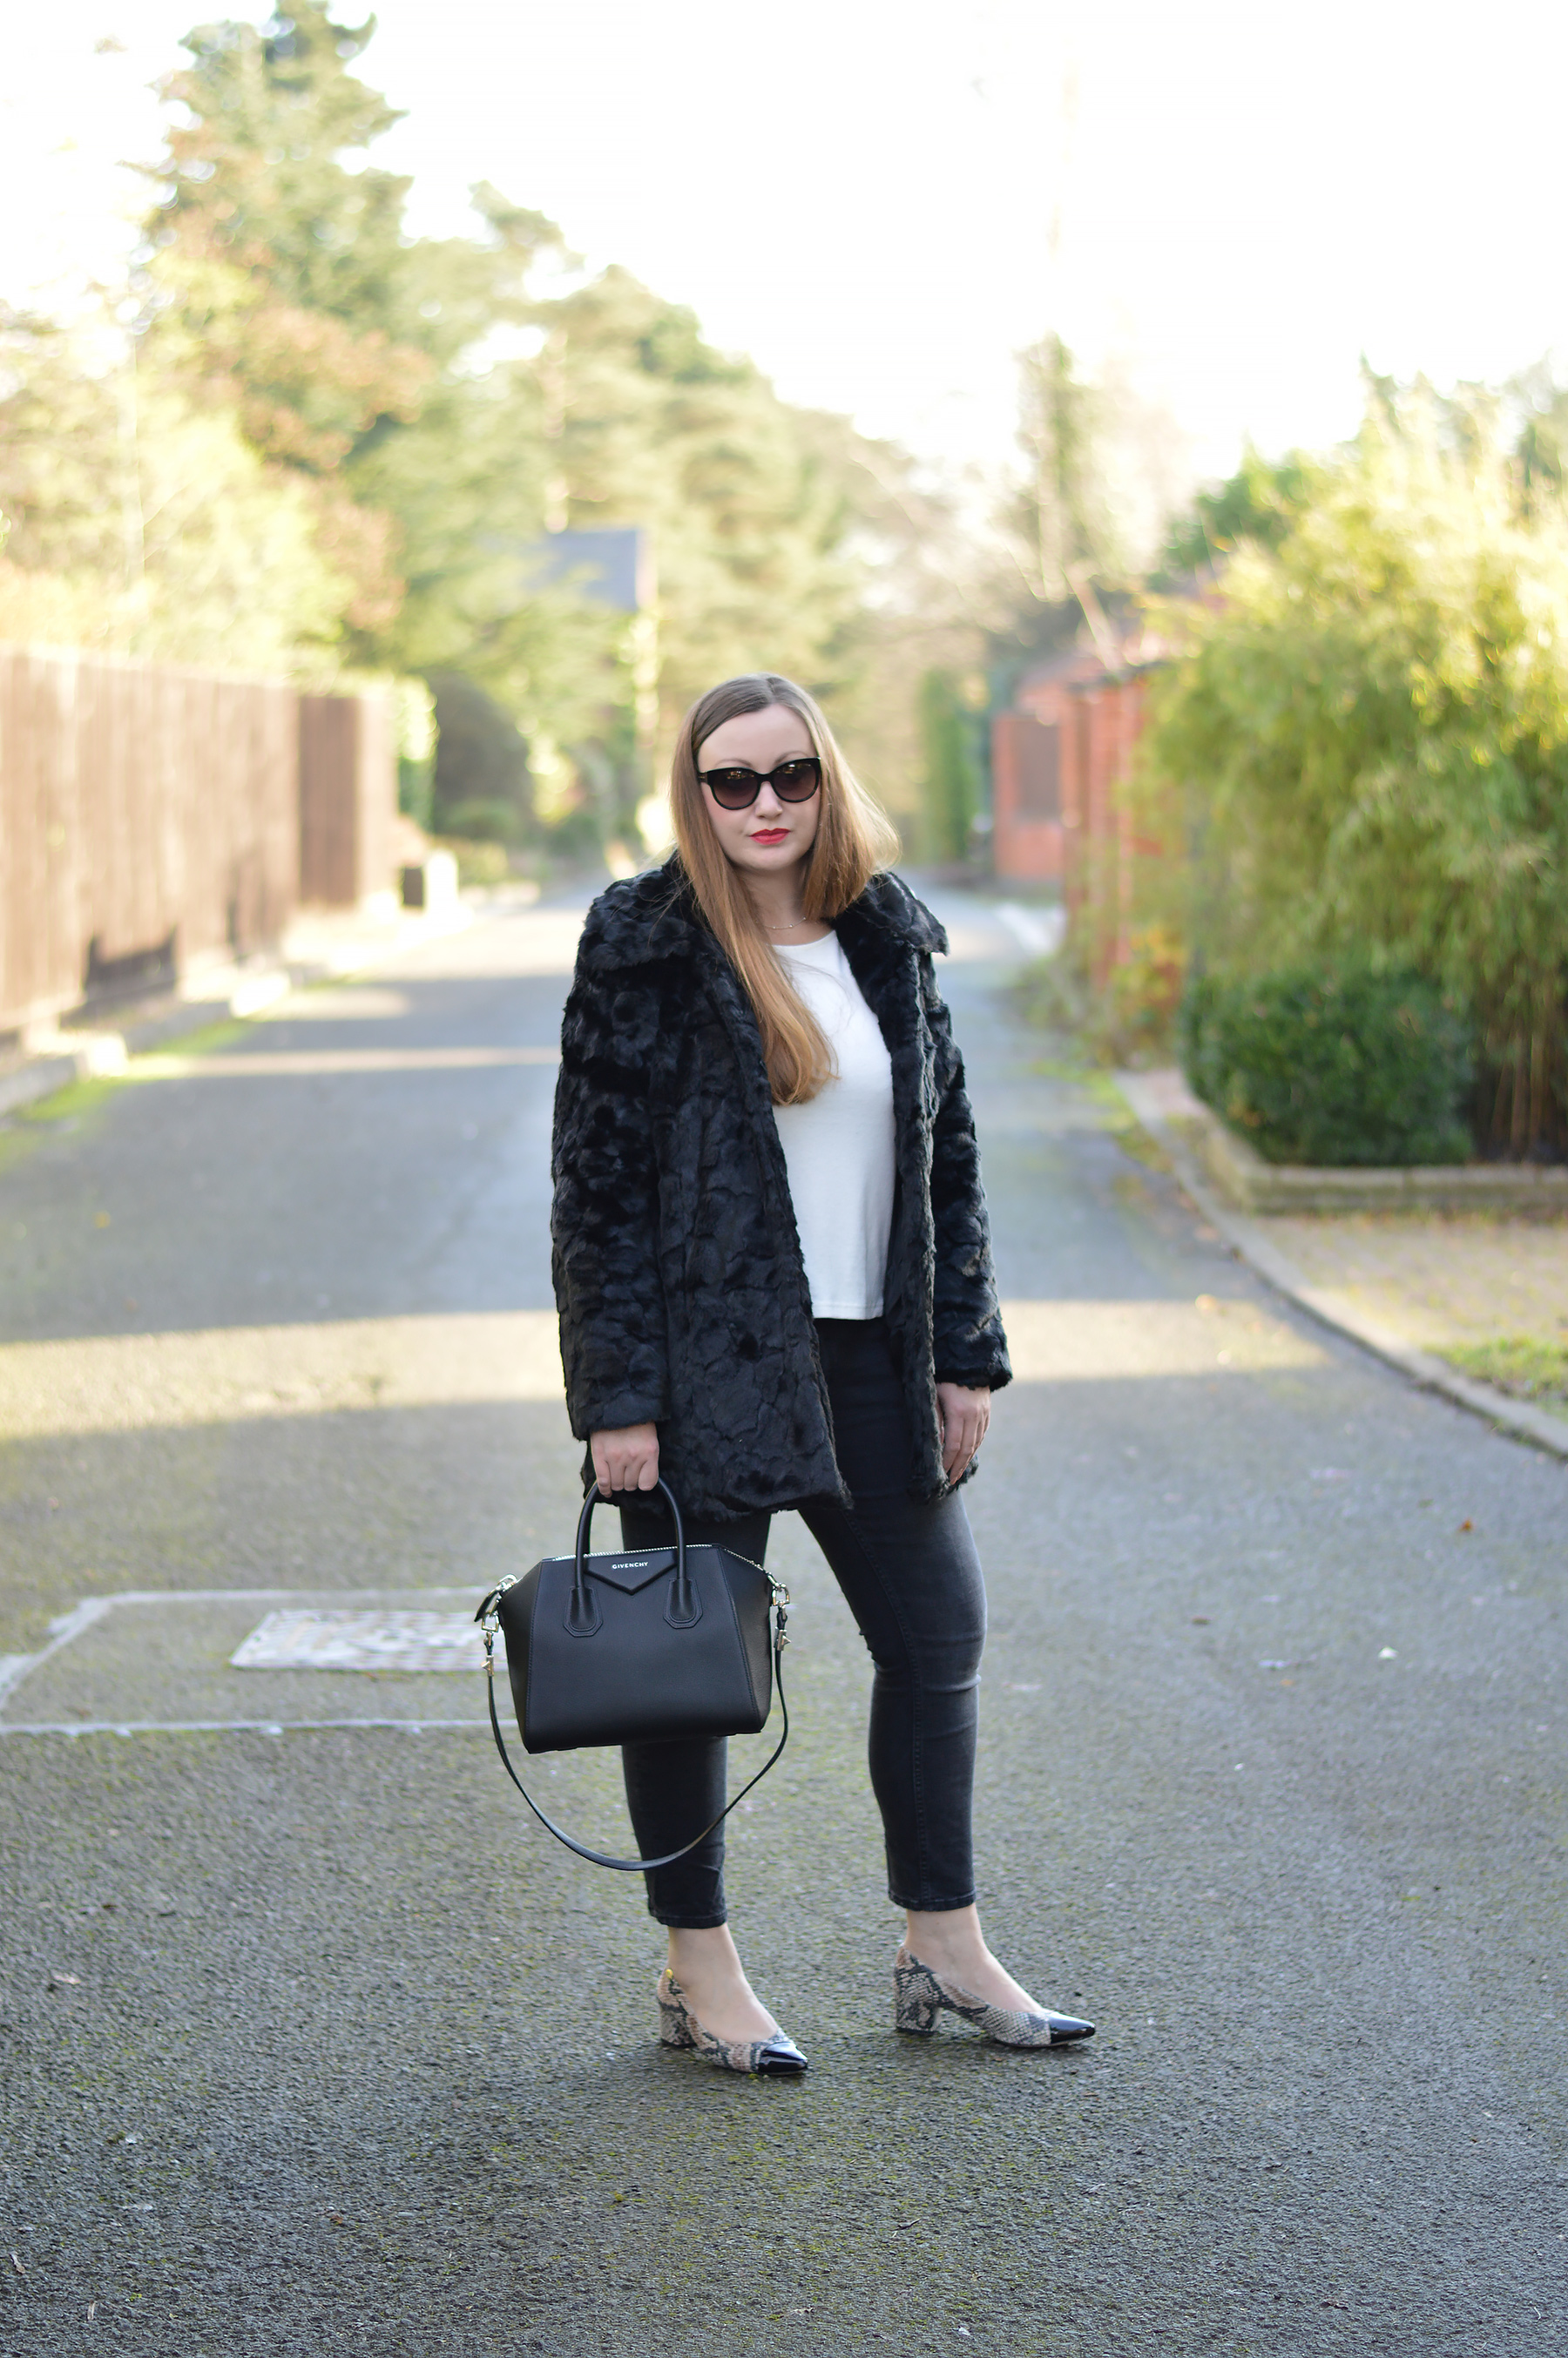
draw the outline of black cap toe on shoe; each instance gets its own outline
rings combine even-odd
[[[757,2054],[755,2068],[757,2076],[798,2077],[808,2070],[807,2059],[791,2039],[780,2033],[761,2046]]]
[[[1095,2036],[1095,2024],[1064,2016],[1052,2016],[1051,2020],[1051,2045],[1071,2043]]]

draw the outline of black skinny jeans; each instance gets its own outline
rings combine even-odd
[[[964,1506],[957,1495],[921,1507],[906,1496],[911,1445],[898,1379],[882,1321],[824,1320],[816,1324],[838,1458],[854,1506],[820,1498],[800,1508],[853,1613],[875,1664],[869,1740],[871,1779],[884,1824],[890,1897],[896,1906],[927,1911],[956,1909],[974,1902],[971,1811],[985,1603],[980,1566]],[[723,1738],[639,1742],[622,1747],[631,1818],[643,1856],[675,1849],[725,1806],[727,1747]],[[692,1853],[646,1877],[650,1912],[666,1927],[708,1929],[725,1922],[722,1827]],[[720,1541],[760,1563],[764,1562],[771,1517],[763,1512],[722,1524],[687,1522],[688,1539]],[[672,1531],[662,1503],[622,1509],[623,1543],[631,1550],[668,1542]]]

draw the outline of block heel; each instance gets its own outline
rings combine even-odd
[[[929,1978],[925,1968],[917,1965],[907,1967],[901,1963],[894,1965],[894,2026],[897,2032],[918,2037],[932,2037],[936,2031],[939,2002],[925,1986]]]
[[[661,1974],[656,1992],[659,2012],[659,2037],[661,2044],[673,2050],[688,2050],[694,2049],[695,2041],[689,2027],[687,2014],[677,1985],[667,1972]]]

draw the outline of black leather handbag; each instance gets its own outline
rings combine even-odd
[[[546,1558],[486,1595],[474,1617],[483,1627],[490,1718],[497,1747],[507,1773],[541,1824],[577,1855],[602,1866],[633,1873],[669,1864],[700,1844],[777,1761],[790,1732],[781,1677],[789,1592],[762,1567],[719,1544],[687,1544],[678,1503],[663,1480],[659,1482],[675,1520],[676,1545],[589,1554],[590,1520],[600,1494],[590,1487],[579,1521],[575,1555]],[[773,1755],[722,1812],[678,1849],[658,1858],[618,1859],[588,1848],[552,1823],[524,1787],[508,1757],[495,1703],[494,1635],[498,1627],[504,1637],[506,1666],[523,1745],[530,1755],[647,1739],[757,1734],[769,1719],[773,1687],[778,1689],[784,1727]]]

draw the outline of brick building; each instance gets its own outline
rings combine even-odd
[[[992,726],[992,858],[999,879],[1059,884],[1070,918],[1091,920],[1094,966],[1102,971],[1125,958],[1132,916],[1135,862],[1141,857],[1161,855],[1162,845],[1139,832],[1129,799],[1117,791],[1129,775],[1132,752],[1143,723],[1148,675],[1163,653],[1147,640],[1129,639],[1121,646],[1122,664],[1114,671],[1094,647],[1077,646],[1031,668],[1019,682],[1011,709],[995,716]]]

